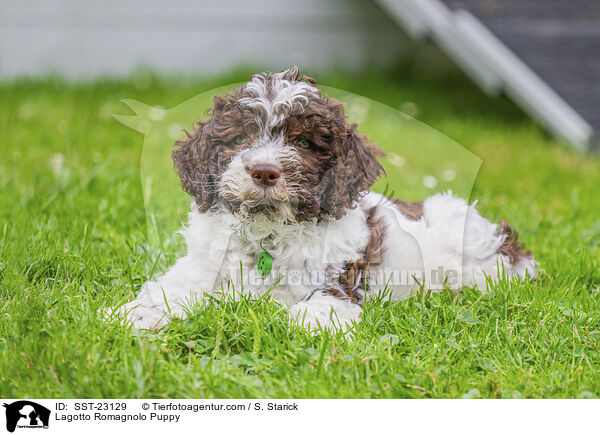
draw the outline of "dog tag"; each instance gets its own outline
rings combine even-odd
[[[257,268],[258,272],[261,276],[265,276],[269,274],[272,268],[273,258],[268,252],[264,251],[260,253],[258,259]]]

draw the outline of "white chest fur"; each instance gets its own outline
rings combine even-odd
[[[282,302],[294,303],[325,285],[326,276],[339,273],[347,262],[358,258],[369,236],[364,212],[358,207],[351,210],[341,219],[316,219],[300,223],[274,222],[260,215],[251,222],[241,222],[230,214],[223,212],[210,212],[205,214],[191,213],[188,227],[181,231],[188,245],[188,255],[192,257],[195,263],[207,265],[205,274],[212,291],[233,286],[238,291],[261,294],[270,289],[273,297]],[[258,255],[264,251],[268,252],[273,258],[272,271],[266,276],[259,275],[257,268]]]

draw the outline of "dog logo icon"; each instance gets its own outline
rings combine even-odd
[[[43,406],[31,401],[22,400],[7,404],[2,404],[6,409],[6,427],[9,432],[14,432],[16,428],[42,428],[47,429],[49,425],[50,414],[50,410]]]

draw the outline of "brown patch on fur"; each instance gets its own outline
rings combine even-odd
[[[396,198],[389,198],[399,210],[403,215],[412,220],[416,221],[420,220],[423,216],[423,201],[415,202],[409,202]]]
[[[175,142],[172,157],[181,182],[182,188],[195,199],[198,209],[202,213],[206,212],[214,203],[217,193],[217,183],[219,175],[224,171],[231,160],[240,150],[249,145],[259,130],[256,121],[256,112],[249,108],[242,108],[237,101],[241,94],[239,88],[235,93],[216,96],[213,100],[213,108],[208,111],[211,115],[209,119],[197,122],[192,132],[186,132],[188,138]],[[237,137],[244,138],[242,143],[236,143]]]
[[[349,299],[351,302],[356,303],[362,302],[362,296],[358,290],[366,291],[368,285],[366,278],[370,266],[381,264],[383,252],[382,246],[386,230],[384,220],[380,217],[375,216],[377,209],[375,206],[366,211],[367,215],[366,221],[370,231],[370,236],[363,250],[361,258],[346,263],[345,268],[345,272],[339,276],[341,290],[336,290],[335,293],[328,292],[335,296]]]
[[[347,124],[343,103],[331,98],[323,97],[317,90],[303,106],[294,105],[281,126],[265,131],[260,108],[243,107],[240,103],[240,98],[252,96],[242,86],[231,93],[215,97],[210,119],[199,122],[185,140],[176,142],[172,156],[184,190],[195,198],[200,213],[208,211],[218,198],[219,177],[226,169],[232,158],[244,148],[251,145],[259,134],[274,137],[283,134],[289,146],[295,147],[300,159],[300,166],[282,167],[282,175],[290,189],[290,202],[298,222],[326,214],[340,219],[353,206],[361,194],[368,191],[378,176],[385,173],[376,156],[383,154],[379,148],[369,143],[366,137],[359,134],[357,124]],[[305,81],[314,85],[316,81],[309,77],[300,77],[294,68],[284,78],[291,81]],[[233,213],[237,212],[242,204],[241,200],[220,198]],[[308,140],[311,146],[307,149],[295,146],[299,140]],[[263,75],[268,89],[271,85],[271,75]]]
[[[303,81],[305,81],[313,85],[316,85],[316,80],[313,78],[309,76],[305,75],[303,75],[301,79]]]
[[[370,144],[365,136],[359,134],[357,124],[347,124],[343,103],[331,98],[310,98],[302,111],[292,114],[286,118],[281,128],[288,143],[294,144],[301,140],[307,141],[312,145],[307,149],[298,148],[302,169],[299,173],[301,183],[307,190],[306,201],[298,207],[298,220],[307,219],[321,213],[326,213],[336,218],[342,217],[358,198],[361,193],[368,191],[378,176],[386,173],[376,157],[384,154],[377,146]]]
[[[511,227],[508,223],[499,219],[498,224],[497,234],[502,235],[506,235],[506,237],[499,249],[500,253],[508,257],[513,265],[517,263],[524,258],[532,258],[532,251],[525,251],[525,245],[518,241],[518,232]]]

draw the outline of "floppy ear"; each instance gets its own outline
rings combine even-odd
[[[208,144],[208,136],[204,133],[208,121],[200,121],[196,126],[193,133],[186,132],[188,138],[175,142],[172,154],[175,168],[179,175],[182,188],[195,199],[196,204],[200,213],[204,213],[213,205],[215,198],[215,179],[209,171],[209,158],[210,152]]]
[[[376,157],[384,154],[376,145],[370,144],[365,136],[358,133],[356,124],[348,124],[344,123],[343,134],[339,137],[338,155],[332,168],[325,176],[325,188],[321,202],[321,208],[327,211],[336,218],[342,217],[362,194],[368,191],[378,177],[386,173]],[[339,106],[337,110],[339,115]]]

